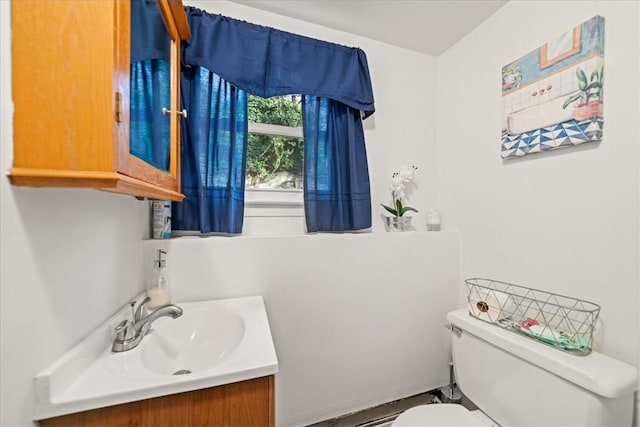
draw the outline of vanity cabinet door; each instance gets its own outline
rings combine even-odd
[[[88,1],[84,0],[21,0],[11,2],[12,24],[12,87],[14,106],[14,163],[9,175],[12,184],[39,187],[87,187],[142,197],[178,201],[183,199],[179,186],[179,116],[172,117],[170,169],[162,171],[132,155],[129,150],[130,6],[129,0]],[[172,38],[172,51],[179,52],[180,40],[190,36],[181,0],[158,0]],[[172,54],[172,99],[179,100],[179,62],[177,54]]]

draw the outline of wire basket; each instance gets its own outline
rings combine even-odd
[[[479,319],[569,353],[582,356],[588,355],[592,351],[593,333],[600,310],[600,306],[591,302],[551,293],[540,290],[488,279],[470,278],[465,281],[467,293],[469,314]]]

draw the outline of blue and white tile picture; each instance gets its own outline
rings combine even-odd
[[[504,113],[502,127],[502,159],[520,158],[528,154],[573,146],[602,139],[603,130],[604,60],[604,17],[596,16],[543,45],[539,48],[503,67],[502,72],[502,96]]]

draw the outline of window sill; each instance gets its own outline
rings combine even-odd
[[[304,208],[302,190],[283,190],[271,189],[267,190],[256,189],[245,191],[245,217],[300,217],[304,216]]]
[[[173,231],[173,237],[166,239],[156,239],[146,238],[142,240],[145,242],[156,242],[158,243],[175,241],[204,239],[212,237],[231,237],[237,240],[271,238],[299,238],[303,239],[307,238],[322,239],[365,239],[369,238],[378,239],[410,239],[417,238],[434,240],[443,239],[449,239],[451,234],[456,235],[460,232],[456,230],[447,230],[438,232],[422,230],[416,230],[404,232],[387,232],[383,230],[374,230],[370,229],[353,232],[319,233],[308,233],[298,230],[276,230],[272,229],[268,233],[249,230],[243,231],[242,234],[233,235],[218,233],[220,234],[212,233],[204,235],[194,232]]]

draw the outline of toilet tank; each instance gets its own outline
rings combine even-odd
[[[457,383],[464,394],[484,412],[502,426],[631,426],[633,413],[633,393],[637,384],[637,368],[596,352],[583,357],[569,354],[472,317],[465,309],[450,312],[447,316],[448,321],[455,327],[452,336],[453,359]]]

